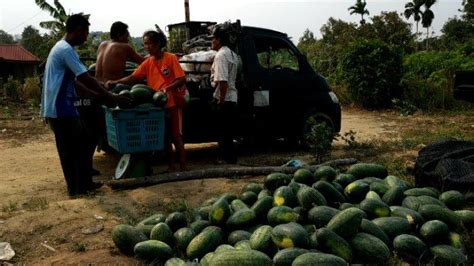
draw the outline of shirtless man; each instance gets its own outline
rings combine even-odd
[[[98,81],[104,83],[108,80],[122,78],[125,74],[126,61],[132,61],[140,64],[145,58],[136,53],[128,42],[129,33],[127,24],[120,22],[116,22],[111,25],[110,36],[111,40],[102,42],[98,48],[96,64],[96,72],[95,76]],[[87,158],[90,166],[92,175],[98,175],[101,173],[92,167],[94,153],[98,144],[101,150],[102,150],[107,142],[106,138],[105,121],[101,103],[96,101],[87,95],[80,95],[81,98],[75,103],[87,132],[88,138]],[[81,86],[81,84],[76,85]]]
[[[96,78],[100,81],[105,82],[108,80],[116,80],[124,77],[125,73],[126,61],[131,61],[139,64],[143,62],[144,58],[135,52],[134,50],[128,42],[129,33],[128,30],[128,25],[119,21],[113,23],[111,27],[110,34],[111,40],[102,42],[98,48],[96,64]]]

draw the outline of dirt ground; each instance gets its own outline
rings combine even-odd
[[[9,263],[23,263],[31,265],[93,264],[136,265],[140,263],[134,259],[120,254],[112,242],[110,233],[113,227],[118,224],[136,221],[156,211],[165,211],[179,205],[182,198],[191,208],[200,205],[204,200],[227,191],[238,192],[242,185],[252,180],[260,181],[262,177],[235,179],[222,178],[169,183],[131,190],[115,191],[103,186],[96,195],[73,199],[68,198],[52,134],[32,113],[17,114],[17,119],[0,119],[0,242],[9,242],[17,254]],[[403,126],[403,118],[392,112],[371,112],[354,109],[344,109],[341,134],[350,130],[357,132],[358,139],[397,138],[397,129]],[[274,152],[250,153],[240,154],[239,165],[279,165],[292,158],[309,159],[307,154],[290,151],[275,151]],[[214,166],[216,144],[212,144],[187,145],[189,166],[191,170]],[[105,181],[112,177],[119,157],[97,152],[94,159],[95,167],[103,173],[95,179]],[[154,169],[155,173],[164,171],[166,167],[165,159],[158,156],[158,162]],[[94,234],[85,234],[83,230],[103,225],[103,230]],[[340,140],[335,145],[343,145]]]

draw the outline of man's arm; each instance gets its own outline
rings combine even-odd
[[[109,89],[111,88],[111,86],[115,85],[121,83],[119,84],[123,84],[132,85],[138,83],[139,81],[133,74],[128,76],[127,76],[123,78],[116,80],[110,80],[105,83],[105,87]]]
[[[116,103],[122,103],[126,104],[130,103],[131,100],[127,97],[116,95],[110,92],[103,87],[96,79],[91,76],[86,72],[76,77],[78,78],[76,79],[85,86],[84,87],[97,93],[99,98],[104,100],[105,102]]]
[[[128,58],[133,62],[138,63],[136,64],[140,64],[146,59],[140,55],[129,45],[128,46]]]
[[[75,87],[80,97],[87,97],[98,98],[100,94],[95,91],[88,89],[84,84],[77,80],[75,82]]]

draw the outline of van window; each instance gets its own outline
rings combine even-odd
[[[265,37],[256,37],[254,39],[257,52],[258,61],[261,67],[268,69],[290,69],[295,71],[299,71],[298,59],[292,47],[288,43],[283,40],[277,38]]]

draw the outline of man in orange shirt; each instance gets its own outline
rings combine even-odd
[[[150,55],[131,75],[117,80],[107,81],[106,86],[109,87],[119,83],[126,84],[135,84],[146,78],[148,86],[152,87],[156,91],[160,90],[166,93],[169,98],[166,105],[168,125],[167,126],[177,153],[179,159],[181,172],[186,170],[186,166],[184,144],[182,137],[182,109],[176,103],[174,98],[177,92],[184,86],[186,81],[185,74],[180,65],[176,56],[162,50],[166,47],[167,41],[166,37],[163,33],[154,31],[146,31],[143,36],[144,48]],[[169,167],[169,171],[174,171],[174,161],[171,143],[167,144],[167,151],[170,157]]]

